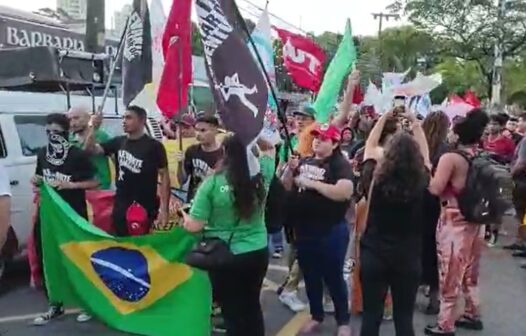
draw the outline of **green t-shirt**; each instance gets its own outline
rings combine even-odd
[[[280,163],[284,163],[287,161],[287,157],[290,157],[291,152],[290,154],[289,152],[287,156],[287,151],[289,151],[289,147],[285,145],[287,143],[283,143],[280,149],[279,153],[279,157]],[[295,135],[291,135],[290,141],[291,147],[295,150],[297,146],[299,141],[298,136],[294,134]]]
[[[95,176],[99,182],[99,189],[103,190],[107,190],[111,188],[111,175],[109,161],[107,157],[102,155],[91,155],[91,162],[95,168],[96,172]],[[111,138],[104,130],[99,129],[95,131],[95,141],[98,143],[103,143],[108,142]],[[83,142],[77,136],[71,135],[70,142],[75,146],[82,148],[83,146]]]
[[[219,173],[211,176],[202,182],[195,195],[190,212],[191,217],[197,220],[206,222],[204,233],[206,237],[217,237],[227,242],[234,231],[230,247],[233,253],[238,254],[246,253],[262,249],[267,246],[267,232],[264,218],[265,206],[264,201],[261,205],[249,220],[242,220],[240,221],[235,211],[233,195],[224,173]],[[270,184],[275,172],[275,159],[265,156],[260,157],[261,172],[263,176],[266,191],[268,191]]]

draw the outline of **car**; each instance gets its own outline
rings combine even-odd
[[[25,255],[27,244],[33,228],[33,217],[35,209],[33,188],[30,181],[35,172],[37,151],[48,143],[45,128],[45,116],[50,113],[67,111],[67,100],[65,94],[22,92],[0,91],[0,163],[6,167],[10,180],[12,196],[11,221],[12,230],[9,241],[6,245],[10,248],[3,250],[0,256],[0,279],[1,279],[6,261],[12,258]],[[112,136],[122,135],[122,110],[115,112],[115,106],[108,102],[108,108],[103,111],[103,123],[101,127]],[[148,117],[147,129],[151,136],[161,141],[163,137],[161,128],[154,117]],[[71,106],[92,106],[92,97],[70,95]],[[96,102],[101,100],[97,97]]]

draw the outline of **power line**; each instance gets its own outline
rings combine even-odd
[[[293,28],[293,29],[306,35],[309,33],[296,25],[295,25],[284,19],[274,14],[269,11],[269,16],[275,20],[273,21],[277,21],[283,24],[289,28]],[[261,7],[248,0],[238,0],[239,2],[243,2],[253,8],[250,10],[245,7],[244,11],[248,12],[256,17],[259,17],[260,15],[264,10],[265,9]],[[255,13],[257,12],[258,14]]]

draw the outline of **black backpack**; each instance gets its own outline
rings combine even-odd
[[[465,187],[457,198],[460,210],[462,214],[468,222],[481,225],[490,224],[500,224],[505,212],[511,208],[511,203],[509,199],[507,190],[512,182],[511,175],[507,168],[491,159],[489,155],[483,153],[479,153],[473,156],[461,151],[454,151],[469,162],[469,167]]]

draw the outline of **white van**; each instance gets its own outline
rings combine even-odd
[[[62,94],[15,92],[0,91],[0,163],[6,167],[10,180],[12,195],[11,224],[14,230],[18,244],[14,244],[19,249],[13,254],[18,255],[24,251],[33,226],[32,219],[34,209],[32,188],[30,181],[35,171],[37,150],[45,146],[47,142],[45,130],[45,116],[50,113],[67,111],[67,100],[66,95]],[[122,101],[115,103],[114,98],[109,98],[103,113],[104,117],[102,128],[112,136],[122,135]],[[148,118],[148,132],[155,138],[161,141],[163,136],[160,126],[154,118]],[[77,96],[71,95],[71,106],[93,106],[92,98],[87,96]],[[5,260],[0,255],[0,279]],[[95,104],[100,103],[100,98],[96,98]],[[116,111],[116,105],[120,107],[121,111]]]

